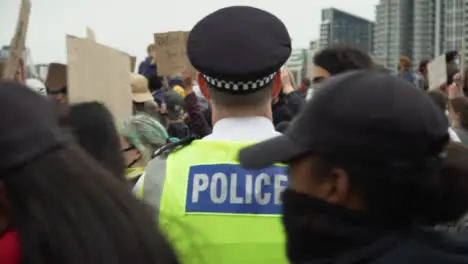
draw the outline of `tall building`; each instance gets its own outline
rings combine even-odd
[[[461,51],[462,47],[462,43],[465,42],[465,56],[464,60],[467,61],[466,42],[468,41],[467,36],[468,16],[465,15],[468,10],[468,0],[443,0],[445,5],[445,21],[444,19],[445,27],[445,32],[444,39],[445,37],[444,47],[445,51],[457,50]]]
[[[320,49],[320,41],[318,40],[314,40],[309,42],[309,48],[307,51],[307,61],[305,71],[305,77],[310,78],[312,77],[312,70],[314,66],[313,62],[313,58],[315,55]]]
[[[436,0],[414,0],[413,33],[413,53],[411,57],[415,69],[418,66],[419,62],[425,59],[429,59],[433,58],[436,52],[436,37],[440,38],[440,34],[436,34],[437,30],[441,30],[441,26],[436,27],[438,17],[436,15],[437,8],[436,7]],[[438,12],[439,16],[442,12]]]
[[[295,82],[298,83],[301,81],[304,76],[306,64],[307,62],[307,50],[305,49],[293,49],[290,57],[286,63],[287,68],[291,73],[293,77]]]
[[[322,21],[320,27],[320,38],[319,43],[321,49],[333,45],[349,45],[357,47],[364,51],[371,53],[373,52],[373,34],[374,24],[373,22],[334,8],[331,8],[322,10]]]
[[[376,23],[374,31],[374,52],[383,66],[396,71],[398,66],[400,56],[405,56],[412,57],[413,45],[413,20],[414,0],[380,0],[376,7]]]
[[[415,68],[422,59],[432,59],[448,51],[455,50],[460,52],[465,42],[465,58],[463,58],[466,63],[468,53],[466,49],[468,38],[468,0],[381,0],[376,7],[376,22],[374,40],[375,53],[382,64],[391,69],[396,70],[399,56],[409,56],[412,60]]]

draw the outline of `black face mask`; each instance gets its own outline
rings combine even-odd
[[[339,206],[330,204],[322,200],[287,189],[283,194],[283,224],[286,230],[287,242],[287,254],[291,263],[301,263],[314,260],[324,260],[331,259],[350,250],[370,244],[383,234],[370,227],[372,225],[365,219],[369,219],[363,213],[357,212],[349,211]]]

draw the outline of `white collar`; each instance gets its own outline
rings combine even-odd
[[[271,120],[265,117],[256,116],[254,117],[237,117],[225,118],[218,121],[214,124],[213,129],[211,134],[203,138],[203,140],[230,141],[262,141],[277,136],[282,135],[276,131]]]

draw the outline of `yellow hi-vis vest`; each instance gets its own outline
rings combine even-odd
[[[260,170],[247,170],[240,167],[237,161],[238,150],[252,143],[207,141],[199,140],[171,153],[166,160],[160,159],[153,160],[148,167],[139,194],[146,202],[158,209],[160,226],[177,251],[182,264],[282,264],[288,263],[285,250],[285,236],[281,221],[281,194],[288,184],[288,180],[284,166],[273,166]]]

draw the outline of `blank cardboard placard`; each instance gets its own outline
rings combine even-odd
[[[93,31],[90,27],[86,27],[86,35],[87,39],[94,41],[96,41],[94,30]]]
[[[49,91],[59,91],[65,87],[67,86],[67,67],[65,64],[57,63],[50,63],[49,66],[47,76],[45,83],[45,85]]]
[[[446,84],[447,80],[447,66],[445,56],[445,54],[444,54],[435,58],[435,59],[428,63],[427,67],[428,73],[428,77],[429,89],[431,90],[438,89],[441,85]]]
[[[134,56],[130,56],[130,71],[133,72],[135,71],[136,63],[136,57]]]
[[[103,103],[110,111],[113,115],[116,121],[123,120],[130,118],[132,114],[131,83],[129,68],[129,58],[128,54],[112,48],[102,45],[90,40],[69,36],[67,36],[68,69],[67,73],[68,79],[68,100],[70,104],[84,102],[97,101]]]
[[[181,31],[173,31],[175,32],[157,33],[154,35],[155,41],[155,49],[158,75],[163,76],[170,76],[176,73],[181,72],[185,70],[189,70],[191,72],[195,72],[194,68],[190,63],[186,53],[186,46],[189,32]]]
[[[19,68],[20,64],[20,59],[22,58],[25,47],[25,43],[28,29],[29,21],[31,6],[30,0],[22,0],[21,3],[19,15],[15,32],[10,44],[10,53],[7,61],[3,70],[2,77],[8,79],[14,79]]]

